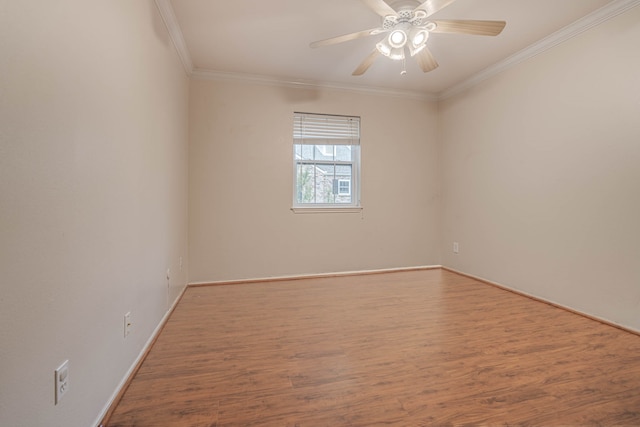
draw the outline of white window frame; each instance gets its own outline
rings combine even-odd
[[[292,151],[293,155],[293,204],[292,211],[296,213],[322,213],[339,212],[344,213],[359,212],[363,209],[360,204],[360,117],[294,112],[293,141]],[[351,180],[344,180],[350,183],[350,194],[343,193],[336,195],[351,196],[351,203],[298,203],[298,166],[302,164],[346,166],[351,166]],[[325,160],[304,160],[296,158],[296,145],[328,146],[345,145],[351,146],[351,161]]]

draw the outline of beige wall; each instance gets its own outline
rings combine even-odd
[[[640,150],[639,7],[439,105],[430,102],[328,89],[291,88],[226,81],[194,80],[189,84],[152,0],[61,0],[54,2],[0,1],[0,326],[0,426],[84,426],[93,424],[187,280],[187,261],[192,282],[388,268],[440,263],[640,330],[640,225]],[[291,127],[293,110],[362,116],[362,214],[292,214],[292,181]],[[58,407],[53,405],[53,370],[67,358],[70,362],[70,391]],[[132,311],[133,333],[125,340],[122,335],[123,314]],[[460,255],[451,254],[452,241],[460,242]]]
[[[0,391],[0,426],[92,426],[187,279],[186,267],[180,272],[179,257],[187,261],[187,190],[188,80],[152,0],[78,0],[32,1],[0,1]],[[70,389],[62,402],[54,407],[54,370],[67,358],[70,364]],[[123,337],[123,314],[132,311],[133,331],[126,341]],[[168,290],[166,273],[169,266],[173,272]]]
[[[414,266],[439,263],[439,229],[438,156],[436,140],[437,110],[433,102],[333,90],[279,87],[241,82],[192,80],[190,95],[190,235],[190,281],[194,282]],[[362,214],[296,214],[291,211],[293,190],[292,118],[294,111],[361,116],[362,200]]]
[[[640,6],[625,13],[454,98],[445,101],[440,105],[443,183],[443,264],[612,321],[640,330],[640,145]],[[460,255],[451,253],[454,240],[460,243]]]

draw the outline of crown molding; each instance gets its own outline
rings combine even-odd
[[[260,75],[224,72],[206,69],[194,68],[183,34],[179,25],[172,6],[170,0],[155,0],[156,5],[163,20],[177,52],[188,76],[194,78],[208,80],[232,80],[271,85],[301,88],[322,89],[331,89],[378,95],[407,98],[421,100],[436,101],[437,97],[433,94],[414,91],[397,90],[353,85],[346,85],[329,82],[321,82],[297,79],[291,79]]]
[[[616,0],[499,62],[483,70],[464,81],[436,94],[431,93],[364,86],[340,84],[331,82],[323,82],[230,72],[226,72],[204,69],[194,68],[189,52],[172,6],[170,0],[154,0],[165,24],[178,54],[188,76],[199,79],[208,80],[234,80],[262,84],[301,88],[320,89],[333,89],[368,94],[432,101],[444,100],[462,92],[516,65],[542,53],[594,27],[639,5],[640,0]]]
[[[468,79],[445,90],[436,95],[439,100],[443,100],[460,93],[516,65],[548,50],[571,39],[576,36],[592,28],[639,5],[640,5],[640,0],[616,0],[611,3],[599,9],[535,43],[511,56],[487,68]]]
[[[191,77],[195,79],[206,80],[227,80],[240,81],[273,86],[281,86],[298,88],[317,89],[329,89],[347,91],[365,94],[374,95],[406,98],[427,101],[437,101],[438,98],[432,94],[423,92],[391,89],[365,86],[352,85],[296,79],[291,79],[260,75],[247,74],[231,72],[223,72],[196,68],[191,72]]]
[[[156,5],[168,31],[168,32],[181,61],[188,76],[191,75],[193,68],[193,64],[180,27],[178,23],[172,6],[169,0],[155,0]]]

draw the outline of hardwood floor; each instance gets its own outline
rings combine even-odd
[[[189,287],[106,425],[111,426],[410,426],[437,425],[640,425],[640,336],[583,317],[447,271],[438,269],[369,275],[194,288]]]

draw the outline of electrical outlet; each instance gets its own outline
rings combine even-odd
[[[453,242],[453,252],[456,254],[460,253],[459,252],[459,243],[457,242]]]
[[[55,406],[59,403],[68,390],[69,386],[69,361],[67,360],[55,370]]]
[[[125,338],[130,334],[132,325],[131,318],[131,312],[127,312],[124,316],[124,336]]]

